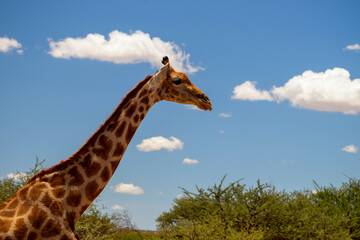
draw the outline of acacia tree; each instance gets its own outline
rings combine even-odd
[[[197,193],[193,193],[183,189],[185,197],[180,199],[175,199],[173,207],[168,212],[164,212],[157,220],[159,229],[166,236],[172,238],[199,239],[315,239],[359,239],[360,217],[360,180],[350,179],[339,188],[332,187],[320,187],[315,182],[316,193],[306,190],[288,193],[284,191],[277,191],[274,186],[258,181],[256,186],[247,188],[238,181],[223,187],[225,176],[219,184],[205,189],[196,186]]]
[[[320,225],[322,229],[322,235],[327,236],[329,232],[345,232],[349,234],[349,238],[354,239],[360,239],[360,179],[350,178],[349,177],[348,182],[344,182],[340,188],[337,188],[332,185],[329,187],[321,187],[315,181],[314,184],[317,192],[313,196],[314,205],[319,208],[322,214],[322,218],[318,219]],[[330,224],[334,218],[337,221],[338,225]],[[339,230],[338,226],[342,227]]]

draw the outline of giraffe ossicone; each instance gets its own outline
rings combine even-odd
[[[176,72],[170,65],[168,57],[163,57],[164,66],[152,76],[148,76],[137,84],[123,99],[119,105],[104,123],[86,142],[79,150],[66,160],[62,161],[55,165],[36,174],[18,191],[7,201],[0,205],[0,239],[58,239],[65,240],[77,238],[74,232],[74,225],[82,214],[106,186],[118,166],[127,147],[141,122],[152,106],[157,102],[164,100],[186,104],[192,104],[203,110],[212,110],[212,106],[208,97],[190,81],[184,73]]]

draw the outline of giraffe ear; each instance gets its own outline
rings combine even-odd
[[[169,64],[164,64],[166,65],[162,66],[158,73],[159,74],[166,76],[168,74],[169,68]]]
[[[169,58],[166,56],[164,56],[161,62],[165,65],[169,63]]]
[[[166,78],[169,74],[169,70],[172,69],[169,62],[169,58],[166,56],[164,56],[162,60],[162,64],[163,62],[164,66],[162,66],[158,73],[158,75],[163,77]]]

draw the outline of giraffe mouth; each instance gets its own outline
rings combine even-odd
[[[197,98],[198,100],[196,104],[196,106],[202,110],[207,110],[211,111],[212,110],[212,106],[211,102],[208,97],[204,94],[202,94]]]
[[[202,110],[206,110],[204,111],[208,110],[211,111],[212,110],[212,106],[210,101],[208,104],[200,104],[196,106]]]

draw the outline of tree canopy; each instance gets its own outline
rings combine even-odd
[[[196,186],[197,192],[193,193],[183,189],[185,197],[175,200],[172,208],[157,218],[158,228],[171,238],[198,239],[329,239],[360,239],[360,180],[349,178],[339,189],[333,186],[327,187],[321,187],[314,181],[315,191],[304,190],[288,193],[284,191],[277,191],[275,187],[270,184],[257,181],[257,186],[247,188],[245,184],[240,184],[241,180],[231,183],[227,186],[223,186],[225,177],[219,183],[205,189]]]

